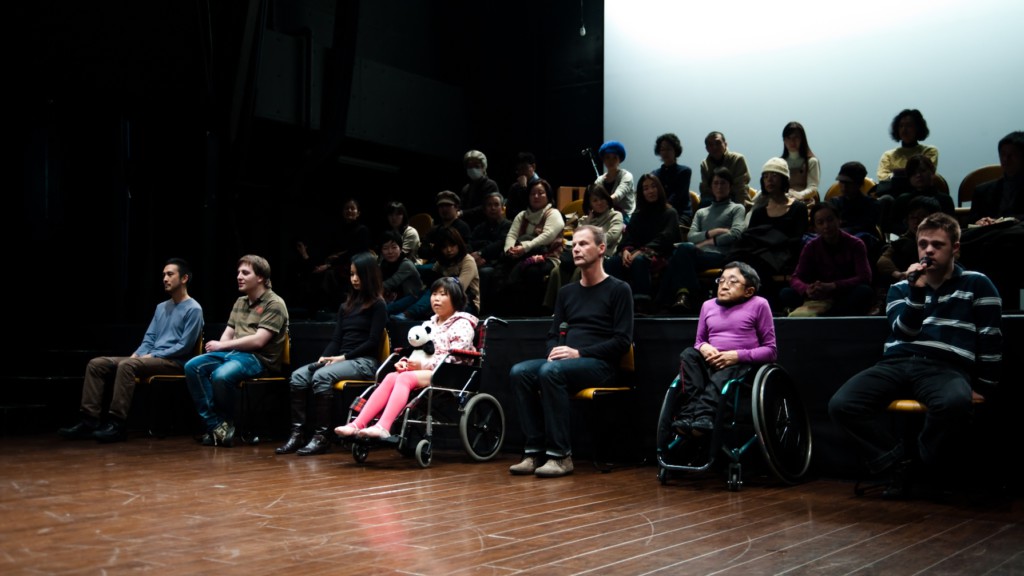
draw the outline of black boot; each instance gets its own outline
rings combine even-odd
[[[292,430],[288,441],[283,445],[275,450],[275,454],[289,454],[297,451],[303,444],[303,438],[302,429],[306,421],[307,389],[297,389],[293,388],[290,390],[291,396],[291,412]]]
[[[74,440],[91,439],[99,424],[98,419],[92,416],[83,413],[80,417],[79,422],[73,426],[59,429],[58,434],[65,439]]]
[[[330,424],[330,415],[333,402],[333,395],[329,392],[326,393],[316,394],[314,398],[315,403],[314,434],[309,443],[303,448],[298,450],[297,454],[301,456],[313,455],[326,453],[330,447],[331,441],[327,435],[327,431]]]
[[[100,443],[109,443],[126,441],[127,437],[126,421],[115,417],[110,417],[109,421],[94,432],[91,436]]]

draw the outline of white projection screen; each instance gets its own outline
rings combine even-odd
[[[805,0],[706,2],[651,0],[605,0],[604,138],[622,141],[628,151],[624,167],[638,176],[661,164],[653,152],[655,138],[666,131],[678,134],[685,148],[680,162],[694,168],[693,190],[698,186],[700,161],[707,155],[702,141],[709,131],[723,131],[731,149],[747,156],[755,189],[764,161],[783,152],[782,129],[790,120],[800,121],[806,129],[809,143],[822,165],[822,194],[833,181],[842,162],[860,160],[873,178],[881,152],[896,145],[887,134],[892,118],[903,108],[921,109],[932,133],[925,142],[940,149],[938,172],[948,180],[955,201],[957,185],[968,172],[981,165],[998,163],[997,141],[1007,133],[1024,129],[1024,3],[1017,0],[929,0],[826,2]]]

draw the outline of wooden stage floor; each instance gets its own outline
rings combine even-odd
[[[1024,574],[1024,510],[1019,499],[971,505],[963,501],[890,503],[873,496],[854,498],[850,481],[817,480],[789,487],[749,482],[739,493],[726,491],[722,474],[660,484],[653,466],[620,469],[600,475],[585,461],[576,461],[576,474],[559,480],[509,476],[505,468],[517,459],[509,453],[489,463],[472,463],[459,451],[438,451],[428,470],[390,450],[374,451],[363,466],[341,449],[320,457],[275,456],[271,444],[230,448],[203,448],[185,436],[159,440],[136,436],[126,443],[111,445],[64,441],[50,436],[0,437],[0,574],[299,574],[731,574],[885,574]]]

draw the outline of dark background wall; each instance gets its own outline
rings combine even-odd
[[[470,148],[484,151],[490,159],[490,174],[504,189],[511,182],[514,156],[521,149],[537,153],[540,173],[556,186],[586,184],[594,171],[580,149],[601,144],[603,2],[553,3],[530,0],[515,3],[288,0],[81,3],[57,0],[25,6],[18,20],[22,40],[14,55],[15,129],[9,133],[18,155],[7,175],[17,193],[5,211],[7,244],[17,276],[7,282],[21,317],[46,326],[67,316],[53,304],[73,300],[76,323],[144,321],[161,294],[158,274],[164,260],[175,255],[191,260],[196,272],[193,289],[212,322],[222,317],[234,296],[234,262],[244,252],[268,256],[274,270],[275,288],[287,297],[294,241],[330,231],[345,197],[360,199],[366,223],[382,226],[384,203],[399,198],[414,211],[431,210],[434,193],[464,185],[461,155]],[[578,35],[581,18],[586,22],[587,36]]]

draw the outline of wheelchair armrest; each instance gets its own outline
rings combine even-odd
[[[480,351],[472,350],[463,350],[453,349],[449,351],[449,355],[459,356],[466,358],[478,358],[482,356],[482,354]]]

